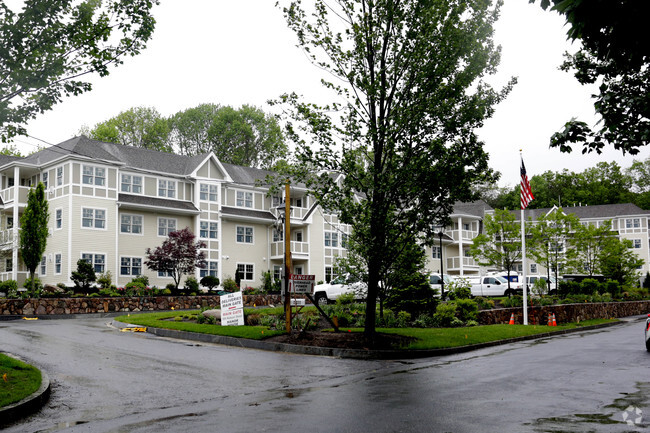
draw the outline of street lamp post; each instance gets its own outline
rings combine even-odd
[[[445,298],[445,288],[443,261],[443,250],[442,245],[443,231],[444,229],[441,225],[439,233],[438,234],[439,238],[440,258],[440,267],[441,289],[441,299],[444,300]]]

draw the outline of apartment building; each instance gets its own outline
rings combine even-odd
[[[206,245],[207,268],[196,270],[196,278],[211,274],[222,280],[241,272],[243,286],[260,287],[262,272],[271,271],[277,278],[283,268],[284,246],[283,234],[274,229],[279,216],[278,207],[284,201],[284,193],[274,197],[265,183],[268,171],[222,163],[212,153],[190,157],[101,142],[79,136],[23,158],[0,156],[0,280],[15,279],[21,284],[29,274],[18,251],[20,218],[26,206],[29,189],[40,181],[44,183],[50,211],[50,237],[37,273],[43,284],[71,283],[70,276],[80,258],[90,262],[97,273],[111,271],[114,284],[122,286],[138,275],[147,275],[152,285],[163,287],[173,280],[167,275],[149,270],[145,265],[145,249],[158,247],[171,231],[189,227]],[[335,214],[325,213],[302,185],[290,185],[292,272],[296,274],[315,274],[317,281],[331,279],[337,257],[345,257],[350,226],[342,223]],[[482,230],[483,216],[494,211],[485,202],[479,201],[470,203],[457,203],[451,216],[452,223],[440,231],[426,250],[429,270],[454,275],[479,275],[486,271],[468,254],[472,241]],[[565,212],[575,213],[583,222],[597,224],[610,219],[618,235],[632,240],[635,250],[646,263],[641,271],[645,272],[650,261],[648,220],[650,213],[630,204],[564,208]],[[544,273],[545,269],[529,261],[528,274]],[[533,219],[554,209],[526,210]]]
[[[442,255],[442,265],[445,273],[452,275],[471,276],[483,274],[497,269],[481,266],[469,253],[473,238],[482,232],[482,223],[484,216],[495,211],[482,200],[470,203],[456,203],[451,218],[452,224],[439,231],[442,235],[435,239],[432,247],[427,247],[428,269],[434,272],[440,272]],[[606,221],[611,221],[612,230],[620,239],[630,239],[635,252],[645,263],[639,271],[642,276],[650,269],[650,231],[649,227],[650,211],[643,210],[631,203],[622,204],[587,206],[571,206],[562,208],[562,213],[575,215],[581,223],[599,226]],[[526,265],[527,275],[546,275],[547,269],[527,256],[526,263],[517,262],[515,271],[521,273]],[[529,209],[525,210],[525,218],[535,222],[543,215],[559,211],[558,206],[553,208]],[[513,211],[517,222],[521,222],[521,211]]]
[[[262,271],[272,270],[278,276],[283,266],[284,244],[274,225],[279,215],[276,208],[285,198],[269,196],[267,187],[260,184],[270,172],[222,163],[212,154],[189,157],[96,141],[81,135],[23,158],[1,157],[0,165],[0,280],[15,279],[21,284],[29,274],[18,252],[20,218],[25,208],[29,189],[40,181],[44,183],[50,211],[50,236],[37,274],[44,284],[71,283],[70,276],[80,258],[89,261],[97,273],[111,271],[115,285],[124,285],[137,275],[147,275],[152,285],[163,287],[172,281],[170,276],[145,268],[145,250],[160,245],[171,231],[189,227],[206,245],[207,268],[196,271],[196,278],[211,274],[221,279],[234,276],[237,270],[241,272],[243,285],[260,286]],[[339,222],[335,215],[325,214],[301,186],[290,186],[293,273],[312,273],[322,280],[331,274],[335,258],[346,254],[345,245],[351,227]]]

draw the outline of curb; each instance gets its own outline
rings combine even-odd
[[[32,363],[29,364],[40,370],[42,379],[41,384],[38,390],[34,393],[17,402],[4,407],[0,408],[0,427],[2,427],[27,416],[41,409],[48,400],[51,392],[51,383],[49,377],[41,368],[36,366]],[[9,356],[27,362],[18,356],[4,352]]]
[[[148,327],[145,332],[158,336],[193,341],[226,345],[259,350],[278,351],[306,355],[311,355],[368,360],[379,360],[412,359],[448,355],[466,352],[474,350],[517,342],[598,329],[620,325],[630,320],[620,320],[617,322],[607,323],[527,336],[451,348],[435,349],[394,350],[348,349],[308,346],[248,339],[165,329]],[[111,325],[119,329],[136,326],[120,322],[112,321]]]

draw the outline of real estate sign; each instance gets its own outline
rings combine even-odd
[[[239,326],[244,325],[243,300],[242,291],[220,296],[221,312],[221,326]]]
[[[292,274],[290,277],[290,292],[297,294],[312,294],[314,289],[315,275],[296,275]]]

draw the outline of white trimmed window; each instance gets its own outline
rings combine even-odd
[[[170,218],[158,218],[158,236],[162,236],[164,237],[168,236],[171,231],[176,231],[176,219]]]
[[[55,229],[57,229],[57,230],[62,228],[62,208],[61,210],[60,208],[55,210]]]
[[[432,249],[432,258],[435,259],[440,259],[441,257],[441,250],[440,246],[433,246]]]
[[[205,201],[209,201],[216,202],[217,200],[218,193],[217,185],[205,184],[200,184],[200,200]]]
[[[106,227],[106,212],[104,209],[82,208],[82,228],[105,229]]]
[[[200,221],[200,238],[209,239],[217,239],[218,233],[218,223],[209,221]]]
[[[47,258],[44,254],[40,263],[40,265],[39,275],[41,276],[45,276],[47,271]]]
[[[207,261],[206,266],[206,268],[200,269],[200,277],[202,278],[206,276],[212,276],[217,277],[218,275],[218,262],[216,261]]]
[[[143,234],[143,217],[140,215],[122,214],[120,220],[120,232],[128,234]]]
[[[636,249],[640,249],[642,247],[642,243],[641,239],[633,239],[633,248]]]
[[[61,253],[57,253],[56,255],[55,253],[54,273],[56,275],[60,275],[62,270],[62,255]]]
[[[244,263],[237,263],[237,271],[240,275],[241,276],[241,280],[249,281],[253,281],[254,279],[254,264]]]
[[[243,226],[236,226],[236,239],[237,243],[243,243],[254,244],[254,231],[253,227]]]
[[[57,167],[56,172],[57,180],[56,178],[57,186],[61,186],[63,183],[63,167]]]
[[[325,237],[325,247],[339,248],[338,247],[338,233],[336,232],[327,232],[327,231],[324,233]]]
[[[82,259],[93,266],[95,273],[103,273],[105,269],[105,254],[87,253],[82,253]]]
[[[121,192],[131,193],[138,194],[142,194],[142,190],[143,180],[142,176],[139,176],[127,174],[121,174]]]
[[[537,274],[538,272],[537,264],[533,263],[531,263],[530,266],[530,273],[533,274]]]
[[[5,271],[8,272],[12,272],[13,270],[13,261],[11,258],[7,258],[5,262]]]
[[[173,278],[173,275],[171,271],[158,271],[158,277],[163,278]]]
[[[273,229],[273,242],[279,242],[283,241],[283,231],[280,231]]]
[[[241,191],[237,191],[236,194],[236,206],[241,207],[252,208],[253,206],[253,193],[251,192]]]
[[[163,197],[172,198],[176,198],[176,181],[158,179],[158,196]]]
[[[274,265],[273,270],[273,275],[274,281],[278,281],[281,280],[282,276],[282,266],[278,265]]]
[[[43,172],[42,175],[42,182],[44,185],[45,189],[49,188],[48,187],[48,172]]]
[[[131,276],[136,276],[141,275],[142,269],[142,258],[138,257],[121,257],[120,262],[120,275]]]
[[[88,165],[82,165],[82,183],[88,185],[105,186],[106,182],[106,172],[105,168],[101,167],[96,167]]]
[[[333,268],[330,266],[326,266],[325,269],[325,282],[329,283],[330,282],[331,282],[333,275]]]

